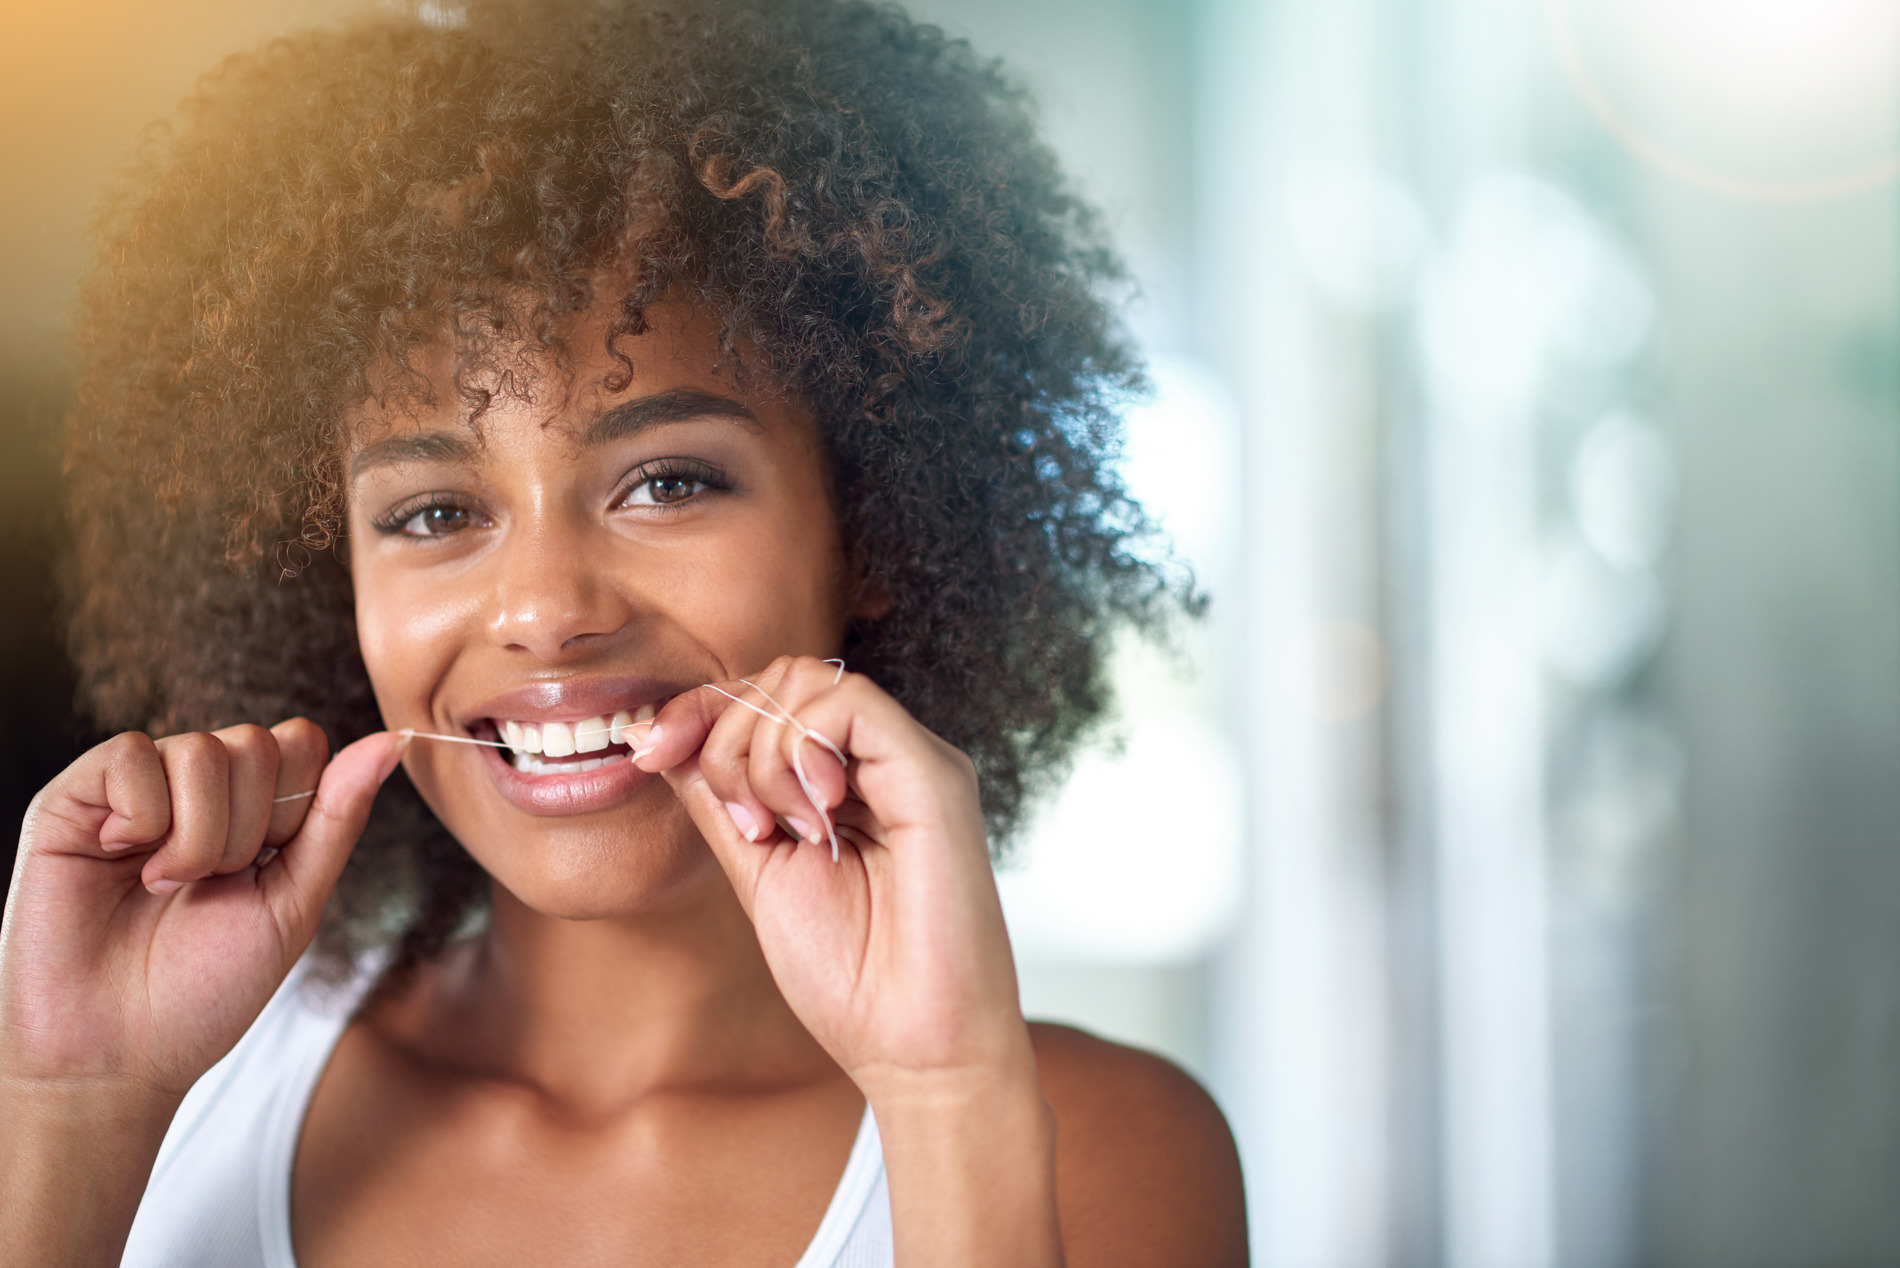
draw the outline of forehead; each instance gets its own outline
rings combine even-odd
[[[696,418],[720,418],[762,429],[783,416],[810,423],[777,385],[748,370],[721,344],[719,319],[703,307],[665,300],[646,309],[646,327],[639,335],[614,334],[610,314],[598,307],[564,325],[550,342],[497,338],[479,344],[440,337],[416,350],[400,365],[388,364],[371,376],[378,391],[347,415],[347,464],[352,478],[391,462],[471,462],[489,451],[493,438],[536,431],[584,448],[665,424]]]

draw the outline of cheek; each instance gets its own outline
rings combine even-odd
[[[715,649],[733,673],[754,672],[782,654],[834,654],[843,631],[841,592],[842,555],[835,524],[828,516],[767,518],[721,540],[715,548],[697,553],[692,563],[672,579],[670,604],[703,645]]]
[[[439,593],[409,577],[402,583],[372,567],[353,569],[356,623],[360,647],[375,695],[386,720],[393,725],[427,725],[430,694],[452,662],[471,614],[471,600],[467,594]]]

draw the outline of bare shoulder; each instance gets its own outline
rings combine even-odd
[[[1117,1268],[1138,1265],[1226,1268],[1247,1263],[1244,1193],[1237,1150],[1224,1117],[1207,1092],[1189,1075],[1160,1056],[1110,1042],[1068,1026],[1032,1022],[1030,1028],[1044,1092],[1057,1118],[1058,1199],[1069,1268]]]

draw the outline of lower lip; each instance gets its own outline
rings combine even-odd
[[[499,749],[490,747],[479,750],[487,771],[503,797],[520,810],[534,815],[551,816],[591,813],[609,809],[627,800],[640,785],[654,776],[638,768],[629,758],[586,772],[531,774],[517,770]]]

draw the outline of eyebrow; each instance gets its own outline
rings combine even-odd
[[[350,471],[353,479],[376,467],[423,462],[458,463],[467,461],[474,455],[475,445],[470,437],[453,432],[436,431],[427,433],[392,436],[366,446],[351,458]]]
[[[583,445],[591,447],[630,437],[657,426],[699,418],[727,418],[756,428],[761,425],[755,414],[737,400],[705,392],[678,388],[625,402],[599,414],[586,428],[582,436]],[[351,475],[353,479],[376,467],[414,463],[461,463],[472,459],[478,447],[470,436],[461,432],[435,431],[426,433],[392,436],[366,446],[351,459]]]
[[[685,389],[676,389],[626,402],[604,412],[591,423],[584,434],[584,443],[590,446],[632,436],[656,426],[698,418],[725,418],[760,427],[758,418],[739,401],[714,394]]]

